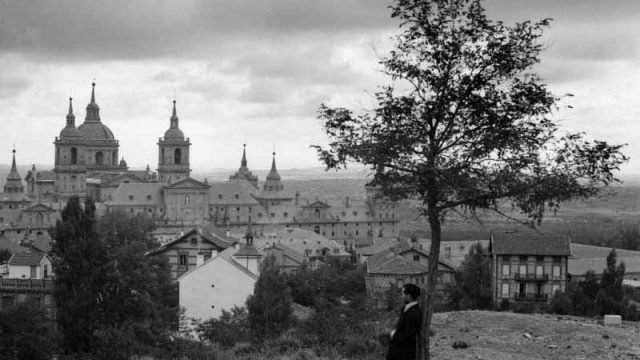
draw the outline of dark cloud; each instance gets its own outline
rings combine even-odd
[[[328,32],[379,27],[391,23],[385,0],[359,0],[355,1],[333,0],[322,1],[292,0],[251,1],[245,0],[228,1],[186,0],[177,1],[145,0],[132,1],[122,0],[99,2],[81,0],[36,2],[28,1],[4,1],[0,3],[0,51],[24,52],[67,60],[141,58],[148,57],[180,57],[195,53],[225,55],[224,47],[243,37],[258,39],[299,31],[313,31]]]

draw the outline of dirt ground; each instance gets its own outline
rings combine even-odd
[[[617,327],[605,326],[595,320],[565,316],[534,314],[518,314],[505,312],[464,311],[434,314],[433,327],[435,335],[431,337],[431,353],[433,359],[474,359],[498,360],[515,359],[522,360],[545,359],[596,359],[600,360],[611,359],[640,359],[640,323],[626,322]],[[453,348],[455,342],[467,344],[466,348]]]

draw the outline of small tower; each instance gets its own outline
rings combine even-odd
[[[73,111],[72,98],[69,98],[69,106],[68,113],[66,117],[66,125],[61,131],[59,136],[55,140],[54,185],[58,200],[63,201],[72,196],[77,196],[84,197],[86,192],[85,185],[86,168],[84,158],[84,154],[85,148],[83,135],[75,125],[75,117]]]
[[[173,104],[173,112],[170,121],[170,127],[165,133],[164,138],[159,138],[158,144],[159,148],[159,161],[158,166],[159,182],[169,184],[189,177],[191,171],[189,161],[189,149],[191,144],[188,138],[185,139],[183,132],[179,129],[179,120],[176,109],[176,102],[174,99]]]
[[[248,270],[255,274],[259,274],[259,269],[262,256],[261,252],[254,246],[253,241],[254,237],[251,224],[249,220],[249,224],[245,238],[246,243],[241,245],[240,249],[233,255],[234,260],[244,267]]]
[[[237,181],[247,181],[257,189],[258,187],[258,177],[253,174],[248,168],[247,164],[246,151],[246,144],[243,144],[243,151],[240,168],[238,170],[235,174],[230,176],[228,180]]]
[[[274,152],[271,154],[273,155],[271,169],[267,176],[265,184],[263,186],[263,192],[279,192],[284,190],[281,180],[281,178],[277,171],[275,157],[276,153]]]
[[[12,164],[10,172],[7,177],[4,187],[4,193],[9,194],[20,194],[24,193],[24,187],[20,176],[17,170],[15,158],[15,153],[16,151],[14,147],[13,152]]]

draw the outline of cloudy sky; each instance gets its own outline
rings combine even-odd
[[[93,79],[96,83],[96,99],[101,108],[101,118],[120,141],[120,151],[131,167],[157,166],[157,140],[168,127],[172,100],[176,97],[181,128],[192,141],[191,164],[196,172],[238,167],[243,143],[247,144],[249,163],[251,169],[268,169],[274,148],[280,169],[320,166],[309,145],[327,143],[315,114],[320,103],[362,109],[370,108],[376,86],[386,81],[377,62],[390,48],[389,38],[399,30],[396,22],[389,17],[389,0],[198,0],[22,1],[0,0],[0,154],[5,151],[7,163],[14,143],[20,164],[53,164],[53,140],[64,126],[69,96],[73,96],[77,125],[83,121]],[[607,3],[595,0],[486,0],[489,16],[509,22],[550,17],[554,20],[543,41],[548,46],[538,70],[556,94],[573,93],[572,108],[556,115],[565,128],[585,131],[594,138],[629,144],[625,151],[633,158],[622,172],[640,174],[640,137],[640,125],[636,122],[640,101],[640,0],[618,0]]]

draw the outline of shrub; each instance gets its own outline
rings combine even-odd
[[[550,310],[552,313],[564,315],[569,315],[573,313],[573,305],[571,300],[568,295],[563,293],[557,292],[553,297],[550,304]]]
[[[246,308],[242,307],[235,307],[228,311],[223,309],[220,318],[216,319],[210,319],[199,325],[196,330],[201,339],[205,339],[225,349],[235,346],[237,342],[249,338],[249,331],[248,314]]]
[[[511,306],[509,299],[504,298],[506,299],[502,299],[499,306],[499,310],[502,311],[506,311],[510,310]]]

